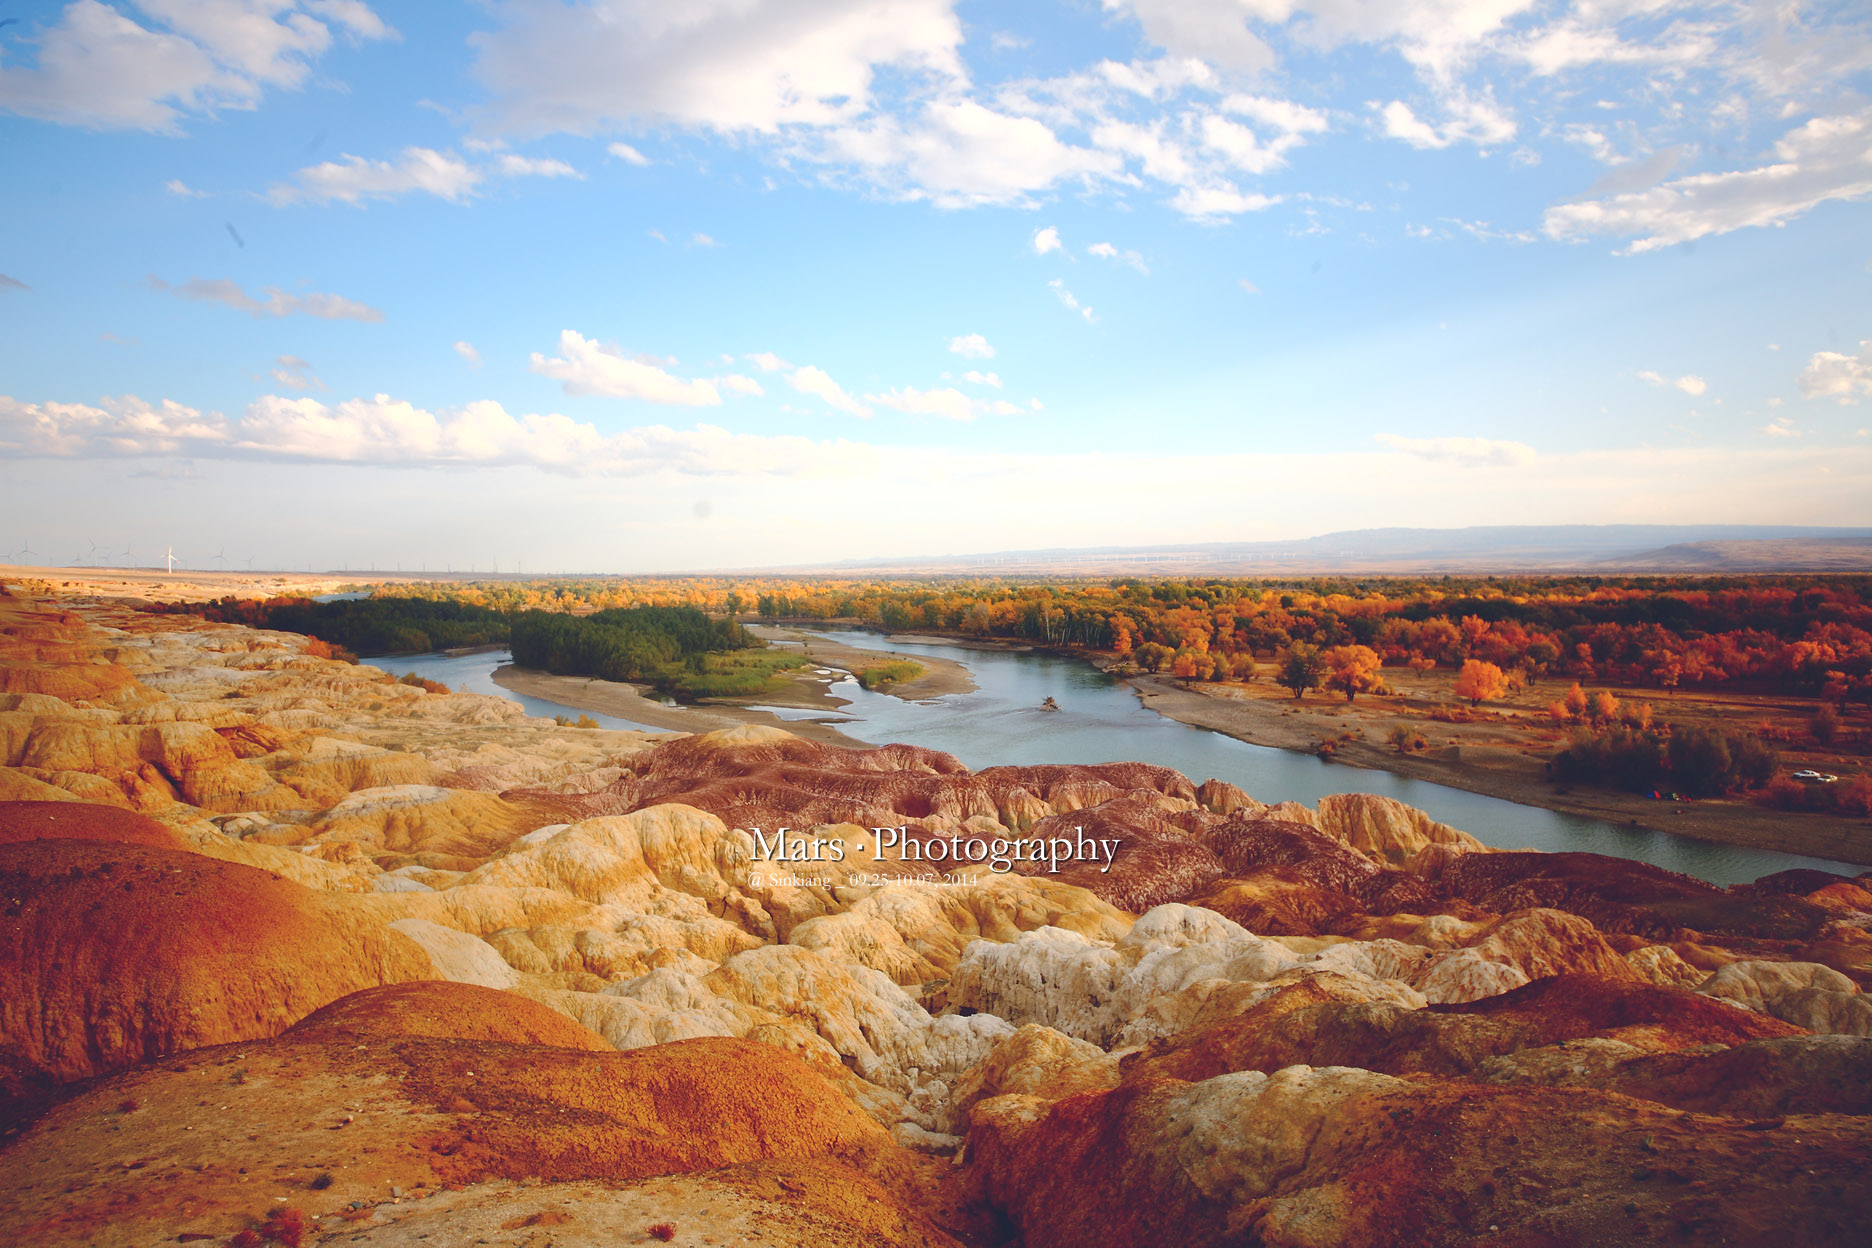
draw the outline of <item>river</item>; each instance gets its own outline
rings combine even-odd
[[[1329,763],[1308,754],[1253,745],[1210,730],[1185,725],[1145,708],[1129,687],[1082,661],[1043,653],[979,650],[955,645],[888,640],[882,633],[841,630],[824,636],[855,647],[934,655],[965,664],[979,687],[973,692],[919,702],[865,690],[853,679],[841,680],[831,690],[850,704],[835,713],[764,707],[785,719],[816,719],[842,727],[854,737],[875,743],[904,742],[952,752],[973,770],[999,764],[1090,763],[1129,760],[1170,766],[1198,782],[1211,776],[1231,782],[1262,801],[1296,800],[1311,805],[1324,795],[1357,791],[1394,797],[1497,847],[1587,851],[1644,861],[1725,886],[1800,866],[1857,876],[1862,867],[1802,855],[1706,842],[1547,810],[1383,772]],[[546,700],[516,695],[492,683],[493,671],[511,660],[505,649],[458,655],[435,654],[371,660],[396,674],[412,670],[457,689],[512,698],[535,716],[584,713]],[[597,715],[604,727],[657,731],[616,718]],[[1038,709],[1047,696],[1059,703],[1058,712]]]

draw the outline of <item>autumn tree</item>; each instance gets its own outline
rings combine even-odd
[[[1317,648],[1301,643],[1294,643],[1278,659],[1277,683],[1293,691],[1296,700],[1300,700],[1307,691],[1319,687],[1326,673],[1327,664]]]
[[[1458,697],[1469,699],[1473,707],[1486,700],[1494,700],[1504,695],[1508,689],[1508,680],[1501,668],[1494,664],[1478,659],[1469,659],[1464,662],[1455,685],[1455,692]]]
[[[1383,680],[1379,675],[1381,661],[1376,652],[1365,645],[1342,645],[1326,651],[1323,656],[1328,668],[1327,685],[1344,692],[1348,702],[1353,701],[1357,692],[1375,689],[1381,686]]]
[[[1147,642],[1136,647],[1133,653],[1134,660],[1143,668],[1153,673],[1160,672],[1165,664],[1173,659],[1175,652],[1168,647],[1159,643]]]

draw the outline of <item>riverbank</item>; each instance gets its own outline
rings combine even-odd
[[[507,665],[497,668],[491,678],[500,688],[584,711],[610,715],[661,730],[697,734],[749,724],[777,727],[812,741],[858,749],[871,744],[849,736],[829,725],[809,720],[786,720],[770,712],[736,705],[710,704],[673,707],[659,700],[643,696],[634,685],[579,676],[563,676]],[[828,713],[838,709],[828,702]],[[767,705],[793,705],[770,701]]]
[[[881,686],[875,691],[913,701],[972,692],[978,687],[966,666],[955,661],[920,653],[911,653],[856,647],[798,629],[757,625],[748,627],[749,632],[775,645],[801,646],[817,667],[834,668],[854,675],[865,668],[893,660],[913,662],[924,670],[916,679]],[[793,706],[814,704],[788,701],[782,698],[803,695],[810,697],[810,690],[801,688],[782,694],[762,695],[746,700],[756,704]],[[913,635],[893,635],[893,640],[904,642],[921,641],[954,644],[938,638],[925,638]],[[828,694],[824,700],[833,708],[845,705],[845,701]]]
[[[1521,804],[1706,841],[1872,865],[1872,822],[1810,813],[1775,811],[1739,802],[1704,800],[1693,802],[1654,801],[1640,795],[1554,784],[1547,776],[1543,760],[1524,751],[1491,742],[1478,726],[1395,719],[1440,740],[1425,750],[1403,755],[1381,742],[1389,727],[1380,712],[1318,694],[1303,700],[1231,695],[1228,685],[1185,689],[1170,677],[1138,676],[1122,678],[1151,710],[1182,723],[1218,732],[1255,745],[1313,753],[1322,739],[1342,738],[1334,754],[1334,762],[1388,772]],[[1485,829],[1465,829],[1487,841]]]

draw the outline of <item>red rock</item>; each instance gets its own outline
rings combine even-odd
[[[1193,1083],[1161,1078],[1043,1104],[1017,1096],[982,1102],[973,1113],[967,1164],[986,1201],[1006,1218],[1025,1248],[1124,1248],[1258,1246],[1265,1248],[1400,1248],[1477,1243],[1548,1246],[1684,1242],[1782,1248],[1788,1243],[1857,1244],[1872,1221],[1872,1186],[1863,1182],[1863,1160],[1872,1153],[1872,1120],[1839,1116],[1790,1117],[1769,1125],[1683,1113],[1643,1101],[1591,1090],[1492,1086],[1426,1077],[1405,1081],[1363,1071],[1301,1066],[1269,1076],[1246,1072]]]
[[[147,816],[112,806],[81,802],[23,801],[0,803],[0,845],[43,839],[57,839],[121,843],[181,851],[192,849],[188,842],[168,827]]]
[[[264,871],[197,855],[144,846],[38,839],[0,847],[0,897],[9,899],[0,936],[0,1058],[58,1080],[82,1078],[190,1048],[274,1035],[322,1005],[362,988],[435,975],[427,954],[362,911]]]
[[[599,1052],[615,1051],[603,1038],[557,1011],[514,993],[465,983],[435,980],[395,984],[367,989],[342,997],[306,1016],[285,1033],[298,1039],[410,1037],[495,1041]]]

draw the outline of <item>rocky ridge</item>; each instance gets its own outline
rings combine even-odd
[[[121,1244],[250,1235],[615,1244],[668,1225],[679,1241],[931,1244],[1333,1244],[1858,1241],[1872,1225],[1862,1166],[1872,1158],[1872,880],[1793,871],[1732,890],[1596,854],[1505,853],[1388,799],[1349,793],[1304,808],[1143,764],[966,769],[952,756],[911,746],[849,751],[757,727],[687,737],[562,728],[497,697],[423,691],[378,669],[317,658],[305,638],[72,601],[0,597],[0,1130],[0,1242]],[[951,838],[1099,838],[1119,844],[1112,867],[904,863],[870,831],[888,825],[930,855]],[[754,834],[780,828],[842,848],[842,860],[768,863]]]

